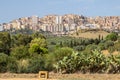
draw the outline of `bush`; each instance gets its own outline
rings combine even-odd
[[[30,55],[28,51],[28,48],[25,46],[21,46],[23,45],[16,47],[12,49],[11,53],[11,57],[12,56],[19,60],[22,59],[28,58]]]
[[[75,50],[78,51],[83,51],[85,48],[85,46],[81,46],[83,45],[74,47]]]
[[[72,48],[67,47],[64,47],[60,48],[56,50],[55,51],[55,52],[50,55],[53,55],[53,58],[56,60],[54,61],[58,61],[62,59],[66,56],[68,56],[72,54],[73,50]]]
[[[89,69],[91,73],[96,73],[97,72],[102,73],[106,71],[109,65],[109,61],[107,57],[103,56],[105,55],[100,52],[102,51],[96,50],[92,51],[92,54],[90,56],[89,61],[90,59],[89,65]]]
[[[89,44],[91,45],[87,45],[85,51],[83,52],[90,53],[92,52],[90,51],[97,49],[98,46],[94,44]]]
[[[118,42],[114,44],[115,49],[116,51],[120,51],[120,42]]]
[[[7,68],[8,60],[8,55],[4,54],[5,53],[0,53],[0,72],[7,72]]]
[[[115,47],[113,46],[112,46],[108,48],[108,52],[111,53],[113,53],[115,51]]]
[[[103,45],[106,43],[99,43],[98,45],[98,49],[103,50],[105,50],[105,46]]]
[[[17,73],[18,68],[18,64],[17,61],[14,57],[9,57],[9,58],[7,66],[8,71],[13,73]]]
[[[112,41],[108,41],[104,43],[105,49],[107,49],[111,46],[114,46],[114,42]]]
[[[53,53],[46,54],[45,63],[46,61],[45,66],[45,68],[48,70],[53,70],[54,68],[54,64],[55,64],[60,60],[61,60],[66,56],[68,56],[72,54],[73,51],[74,50],[68,47],[62,47],[64,48],[60,48],[56,49]]]
[[[17,67],[18,65],[17,73],[27,73],[28,71],[27,72],[28,68],[28,67],[30,64],[28,59],[22,59],[18,61],[17,62]]]
[[[112,33],[106,36],[106,40],[116,41],[118,37],[118,35],[116,33]]]
[[[43,56],[39,55],[36,57],[34,57],[29,60],[29,64],[27,68],[27,73],[37,73],[41,70],[45,70],[45,66],[44,68],[45,64],[45,60]]]
[[[62,59],[57,62],[54,66],[58,72],[75,73],[73,72],[80,71],[84,73],[87,72],[94,73],[98,72],[102,73],[100,72],[105,72],[107,69],[109,65],[108,59],[99,51],[95,50],[90,54],[91,53],[83,53],[73,52],[71,55],[67,56],[66,56]]]
[[[116,55],[113,55],[109,56],[109,60],[110,64],[108,70],[109,73],[120,73],[120,54]]]

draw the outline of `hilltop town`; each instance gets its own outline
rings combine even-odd
[[[40,30],[44,31],[48,31],[53,33],[54,34],[66,34],[74,32],[81,29],[99,29],[110,31],[114,31],[119,32],[120,30],[120,16],[108,16],[100,17],[102,16],[92,17],[86,17],[82,15],[67,14],[62,16],[56,15],[48,15],[41,18],[40,18],[37,16],[25,17],[14,20],[8,23],[4,23],[2,24],[3,30],[4,31],[10,31],[14,32],[15,30],[28,29],[35,31],[40,31]]]

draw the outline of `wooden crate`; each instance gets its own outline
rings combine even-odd
[[[40,80],[44,79],[48,79],[49,76],[48,71],[39,71],[39,78]]]

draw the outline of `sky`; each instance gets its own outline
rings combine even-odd
[[[40,17],[42,17],[46,15],[55,14],[59,15],[70,14],[75,14],[87,16],[92,16],[90,17],[95,16],[120,16],[120,0],[0,0],[0,24],[3,23],[7,23],[15,19],[17,19],[23,17],[27,17],[31,16],[36,15]]]

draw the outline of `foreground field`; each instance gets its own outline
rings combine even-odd
[[[50,76],[48,80],[120,80],[120,74],[51,74],[50,72]],[[40,80],[38,78],[38,74],[0,74],[0,80]]]

